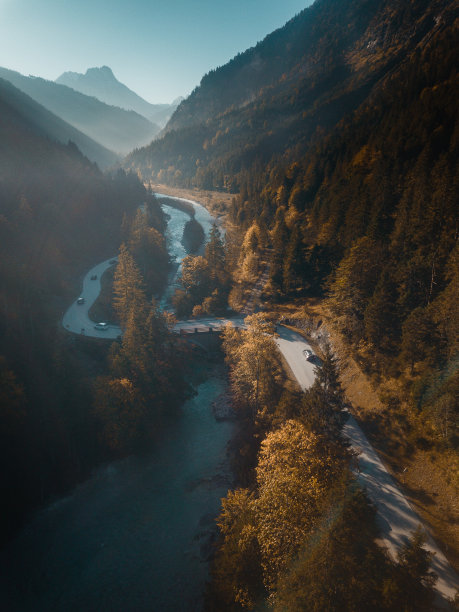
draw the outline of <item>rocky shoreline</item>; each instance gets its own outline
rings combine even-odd
[[[212,402],[211,407],[212,412],[214,416],[217,421],[230,421],[236,419],[236,414],[233,407],[233,402],[231,394],[231,391],[228,389],[219,396]]]

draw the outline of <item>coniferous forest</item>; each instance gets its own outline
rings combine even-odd
[[[385,549],[377,503],[360,483],[359,455],[345,433],[350,412],[454,569],[459,572],[459,358],[459,149],[458,0],[317,0],[263,40],[207,74],[185,100],[176,109],[155,140],[121,158],[94,129],[90,135],[58,116],[28,96],[37,87],[79,100],[66,86],[16,75],[14,85],[0,79],[0,451],[4,497],[0,544],[8,546],[35,512],[87,480],[95,468],[126,458],[147,456],[178,421],[209,370],[216,367],[225,390],[212,405],[216,421],[230,421],[234,430],[224,459],[231,476],[219,477],[225,488],[219,512],[210,516],[208,549],[199,559],[209,569],[200,603],[207,612],[247,610],[304,611],[427,611],[458,608],[459,593],[441,601],[423,526],[408,534],[395,556]],[[91,316],[105,319],[120,332],[113,342],[67,332],[62,325],[63,314],[79,293],[84,275],[97,262],[112,258]],[[218,221],[206,232],[189,201],[174,204],[188,216],[181,243],[187,253],[179,263],[171,257],[166,203],[155,196],[160,186],[196,199],[204,192]],[[300,381],[279,346],[280,328],[314,347],[303,359],[315,365],[308,389]],[[109,107],[111,117],[124,117],[122,141],[152,123],[131,110]],[[187,344],[187,333],[198,335],[199,319],[216,344]],[[212,490],[213,480],[204,476],[187,491]],[[235,320],[212,335],[209,325],[229,318]],[[187,319],[193,332],[173,328]],[[168,304],[161,301],[168,286],[174,287]],[[15,89],[24,81],[31,92]]]
[[[235,193],[228,214],[227,264],[234,280],[228,303],[240,309],[263,270],[269,274],[262,293],[266,309],[295,310],[308,318],[308,303],[328,316],[333,331],[377,393],[383,409],[360,414],[375,442],[396,471],[411,461],[437,478],[452,496],[457,495],[458,357],[458,78],[456,57],[459,15],[457,2],[335,2],[323,0],[315,3],[253,48],[203,78],[200,85],[173,115],[161,139],[127,157],[124,167],[139,170],[146,181]],[[359,494],[321,469],[320,478],[331,478],[320,486],[334,501],[317,501],[318,491],[301,491],[302,483],[312,478],[294,463],[299,454],[315,455],[294,447],[318,432],[324,436],[324,420],[317,430],[313,413],[329,410],[312,388],[302,400],[292,400],[259,384],[275,384],[281,367],[268,364],[269,349],[251,347],[228,337],[224,342],[236,402],[242,403],[246,427],[252,434],[241,443],[240,487],[225,499],[219,521],[221,539],[215,563],[209,606],[212,610],[252,608],[263,598],[272,598],[275,610],[432,609],[432,600],[419,594],[402,604],[403,579],[396,586],[393,575],[405,575],[369,548],[372,541],[370,510]],[[323,584],[325,569],[342,577],[356,562],[366,587],[356,585],[361,601],[352,589],[327,593]],[[369,525],[353,552],[338,521],[344,517]],[[436,525],[457,558],[451,505],[446,513],[438,512]],[[200,285],[198,273],[188,278],[200,262],[194,257],[187,266],[187,290],[176,299],[179,309]],[[310,494],[321,508],[294,516],[293,499],[310,508]],[[343,510],[336,524],[324,518],[338,506]],[[318,451],[319,460],[338,452],[339,445]],[[379,576],[370,589],[366,565]],[[331,464],[349,466],[349,459],[335,457]],[[256,405],[246,405],[255,386],[257,393]],[[335,437],[309,444],[337,444]],[[298,478],[286,484],[291,472]],[[267,360],[259,363],[260,350]]]
[[[417,374],[408,384],[419,409],[437,413],[436,402],[453,407],[457,394],[456,356],[457,352],[458,255],[457,250],[458,175],[457,70],[458,7],[456,2],[333,2],[324,0],[315,3],[257,45],[208,75],[174,114],[162,139],[128,156],[126,166],[138,169],[145,180],[165,180],[171,184],[236,192],[227,216],[236,229],[242,254],[236,265],[239,280],[255,276],[268,248],[269,254],[269,281],[265,292],[273,302],[312,297],[325,298],[339,329],[370,371],[383,375]],[[440,437],[455,439],[455,412],[448,407],[448,434],[439,420],[434,427]]]

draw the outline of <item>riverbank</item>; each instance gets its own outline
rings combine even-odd
[[[213,215],[223,222],[233,198],[237,195],[223,192],[210,191],[195,189],[189,189],[174,187],[162,184],[152,183],[148,185],[155,192],[164,194],[173,197],[196,201],[202,205]]]
[[[177,196],[171,196],[167,194],[163,194],[158,192],[155,192],[158,201],[161,205],[166,204],[166,205],[177,209],[189,215],[193,219],[195,216],[195,209],[192,204],[188,202],[183,199],[175,198]]]

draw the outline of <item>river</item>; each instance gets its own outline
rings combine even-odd
[[[185,403],[174,421],[166,424],[150,453],[141,457],[131,457],[99,468],[88,481],[80,485],[69,495],[38,512],[18,536],[0,555],[1,608],[9,612],[94,611],[125,612],[196,611],[201,609],[203,592],[208,575],[208,558],[212,548],[212,534],[221,499],[230,485],[227,450],[234,426],[232,422],[216,420],[210,406],[226,388],[219,366],[203,362],[196,365],[201,383],[196,385],[197,396]],[[170,251],[178,263],[185,253],[181,244],[181,233],[189,217],[181,211],[168,207],[169,218],[167,235]],[[210,224],[205,229],[208,235]]]
[[[181,271],[181,261],[187,254],[182,243],[183,231],[184,226],[190,218],[188,214],[178,209],[163,203],[172,200],[180,200],[192,206],[195,212],[194,217],[202,226],[207,240],[212,226],[215,222],[215,218],[201,205],[193,201],[180,198],[175,198],[162,194],[156,194],[161,199],[163,208],[169,218],[166,234],[169,252],[175,259],[176,266],[174,266],[168,281],[168,285],[163,294],[160,304],[161,309],[167,309],[171,307],[170,300],[177,287]]]

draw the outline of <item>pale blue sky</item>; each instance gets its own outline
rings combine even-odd
[[[0,0],[0,66],[53,80],[65,71],[85,72],[88,67],[109,65],[117,78],[151,102],[168,102],[180,95],[188,95],[207,71],[225,63],[239,52],[255,44],[310,4],[311,0]]]

